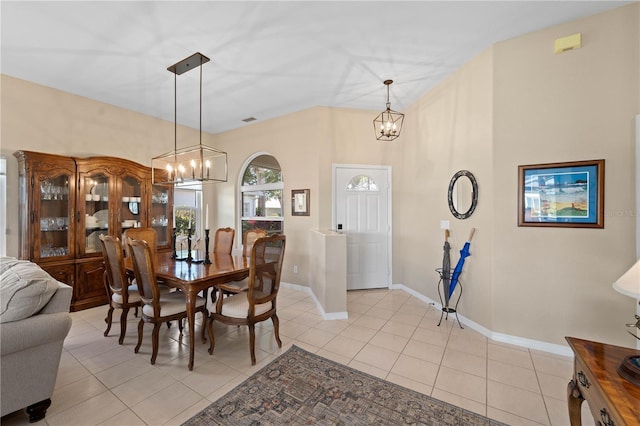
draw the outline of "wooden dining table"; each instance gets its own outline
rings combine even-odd
[[[170,286],[178,288],[185,294],[187,317],[189,328],[189,370],[193,370],[194,361],[195,327],[195,313],[197,297],[199,293],[215,286],[233,281],[240,281],[249,275],[250,258],[240,255],[231,255],[215,253],[210,255],[211,264],[197,263],[177,260],[172,257],[170,252],[161,252],[157,254],[155,269],[156,269],[156,277]],[[130,262],[126,262],[128,269],[132,267]]]

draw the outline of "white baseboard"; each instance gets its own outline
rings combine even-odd
[[[324,320],[335,320],[348,319],[348,312],[338,312],[326,313],[323,308],[321,304],[312,291],[310,287],[294,284],[289,283],[281,282],[281,286],[287,288],[303,292],[308,294],[313,300],[316,306],[319,310]]]
[[[560,345],[501,333],[497,333],[467,318],[458,312],[459,319],[464,325],[492,340],[500,342],[563,356],[573,357],[573,353],[569,346]],[[318,300],[309,287],[300,285],[281,282],[281,286],[306,293],[311,297],[325,320],[333,320],[348,319],[348,313],[344,312],[326,313]],[[442,310],[442,305],[426,296],[402,284],[392,284],[389,289],[396,290],[401,290],[426,303],[432,305],[438,310]]]
[[[569,346],[558,345],[540,341],[494,332],[479,324],[465,317],[458,312],[459,319],[466,326],[492,340],[546,352],[564,356],[572,357],[573,353]],[[401,284],[394,284],[390,288],[404,291],[421,300],[426,303],[434,305],[439,310],[443,309],[441,303],[435,301]]]

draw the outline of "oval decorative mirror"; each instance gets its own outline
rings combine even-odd
[[[454,216],[459,219],[466,219],[470,217],[474,211],[477,205],[478,195],[478,187],[477,182],[473,174],[466,170],[462,170],[455,173],[449,184],[448,191],[448,204],[451,211]]]

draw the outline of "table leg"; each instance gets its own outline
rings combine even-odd
[[[569,413],[569,417],[571,426],[579,426],[582,424],[581,419],[581,405],[584,400],[581,394],[576,381],[572,380],[568,383],[567,392],[567,400]]]
[[[197,297],[197,293],[189,290],[185,292],[186,299],[186,306],[187,316],[189,328],[189,362],[188,367],[190,371],[193,370],[194,361],[195,339],[195,309]]]

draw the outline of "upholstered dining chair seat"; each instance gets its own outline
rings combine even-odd
[[[249,303],[246,292],[229,296],[224,299],[223,302],[221,314],[225,316],[237,318],[246,318],[249,307]],[[258,304],[254,306],[255,311],[254,315],[257,316],[263,314],[271,309],[273,303],[269,302],[268,303]]]
[[[171,316],[185,311],[186,305],[185,297],[183,293],[174,292],[161,295],[159,300],[160,308],[160,314],[163,316]],[[145,303],[142,310],[143,314],[150,316],[154,316],[153,306]],[[205,299],[201,297],[197,297],[196,304],[196,309],[205,305]]]
[[[141,302],[140,296],[138,292],[137,286],[128,286],[128,299],[129,303]],[[122,294],[117,293],[113,293],[115,294],[112,294],[112,301],[118,303],[122,304],[123,303],[123,299]]]

